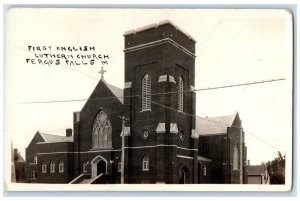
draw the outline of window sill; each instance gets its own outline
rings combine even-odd
[[[151,109],[144,109],[146,110],[141,110],[141,112],[151,112]]]
[[[92,148],[88,151],[92,151],[105,150],[113,150],[113,148],[111,147],[106,147],[102,148]]]

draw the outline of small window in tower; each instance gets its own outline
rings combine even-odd
[[[150,74],[145,74],[142,81],[142,111],[147,111],[151,110],[151,79],[149,75]]]
[[[184,132],[183,131],[179,131],[178,133],[179,139],[183,141],[184,139]]]
[[[207,168],[205,163],[203,166],[203,175],[206,176],[207,172]]]
[[[145,156],[142,161],[142,170],[145,171],[149,171],[149,160],[148,156]]]
[[[181,76],[179,77],[178,88],[178,110],[179,112],[183,112],[183,80]]]
[[[142,137],[143,139],[147,139],[149,136],[149,130],[148,129],[144,129],[142,132]]]

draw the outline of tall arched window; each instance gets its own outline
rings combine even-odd
[[[178,88],[178,111],[183,112],[183,80],[181,76],[179,77]]]
[[[239,150],[238,145],[237,143],[234,147],[233,154],[233,170],[238,170],[239,168]]]
[[[64,163],[61,159],[59,162],[59,171],[60,173],[64,172]]]
[[[148,156],[144,156],[143,160],[142,161],[142,170],[145,171],[149,171],[149,160]]]
[[[145,74],[142,81],[142,111],[149,110],[151,110],[151,79],[149,75],[150,74]]]
[[[93,130],[92,146],[94,149],[101,148],[111,148],[112,144],[112,139],[111,141],[112,133],[112,129],[110,121],[108,116],[105,112],[101,110],[96,117],[94,121]]]
[[[42,173],[47,173],[47,165],[43,160],[42,165]]]
[[[55,162],[53,161],[51,161],[50,166],[50,173],[55,173]]]

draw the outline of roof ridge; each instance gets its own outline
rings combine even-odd
[[[122,88],[117,87],[108,83],[103,79],[99,80],[102,81],[109,89],[116,97],[123,105],[123,95],[122,96],[118,96],[120,95],[115,93],[118,93],[114,90],[116,89],[116,90],[119,90],[121,93],[121,90],[123,94],[124,91],[124,89]],[[116,88],[114,89],[113,88],[114,88]]]

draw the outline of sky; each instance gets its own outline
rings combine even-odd
[[[28,51],[28,46],[95,46],[95,53],[109,55],[108,65],[103,65],[106,71],[104,75],[106,82],[117,87],[124,88],[124,39],[123,34],[127,31],[168,19],[191,36],[196,40],[195,89],[282,78],[285,80],[253,85],[197,92],[196,115],[203,117],[209,117],[227,115],[232,115],[238,110],[245,133],[248,158],[251,164],[259,164],[263,161],[271,160],[276,157],[278,151],[283,152],[291,162],[292,128],[292,16],[286,10],[247,10],[163,9],[159,10],[131,9],[39,9],[19,9],[9,9],[7,17],[5,81],[4,108],[5,122],[4,126],[6,147],[9,151],[10,141],[13,141],[13,146],[19,149],[24,157],[26,148],[37,131],[65,136],[65,128],[72,128],[73,111],[80,111],[85,103],[84,101],[54,102],[58,100],[75,100],[88,98],[100,79],[101,64],[97,59],[94,65],[76,66],[54,65],[50,66],[27,63],[25,58],[33,58],[34,54]],[[53,101],[53,103],[39,103],[23,104],[29,102],[42,102]]]

